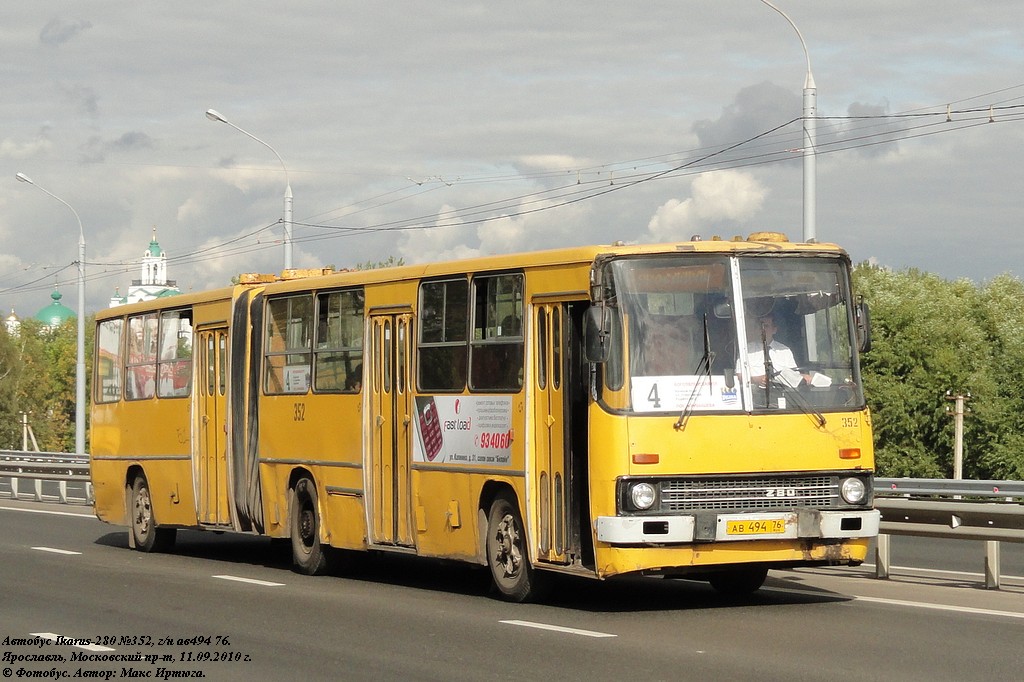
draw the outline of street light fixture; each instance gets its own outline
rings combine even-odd
[[[263,145],[272,151],[281,163],[286,179],[286,188],[284,198],[284,268],[289,269],[293,268],[292,261],[292,193],[287,168],[280,154],[268,143],[249,132],[230,122],[216,110],[208,109],[205,116],[212,121],[224,123]]]
[[[816,144],[816,87],[812,73],[809,53],[803,37],[796,25],[788,15],[768,0],[760,0],[766,5],[784,17],[796,32],[804,52],[806,63],[806,74],[803,92],[803,219],[803,238],[805,242],[816,242],[815,206],[816,160],[815,150]]]
[[[18,181],[27,183],[34,186],[43,192],[66,206],[74,215],[79,225],[78,258],[78,288],[76,387],[75,426],[75,453],[80,456],[85,456],[85,411],[87,406],[85,392],[85,245],[84,230],[79,215],[72,206],[62,199],[34,182],[23,173],[19,172],[15,176]]]

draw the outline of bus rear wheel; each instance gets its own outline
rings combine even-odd
[[[146,477],[138,475],[134,480],[129,490],[129,510],[130,520],[131,546],[142,552],[161,552],[170,550],[173,546],[176,538],[176,528],[158,528],[153,511],[152,498]]]
[[[760,589],[767,577],[768,569],[759,567],[732,569],[710,575],[708,579],[712,587],[721,594],[728,596],[742,596],[750,594]]]
[[[500,494],[494,501],[491,507],[488,520],[486,548],[488,564],[494,585],[504,600],[515,602],[535,601],[541,597],[543,592],[543,580],[530,564],[526,544],[524,527],[513,497],[507,494]]]
[[[328,568],[327,548],[322,546],[320,539],[320,519],[316,486],[311,479],[304,477],[298,480],[292,490],[290,509],[290,531],[293,563],[293,567],[297,572],[308,575],[320,575],[326,573]]]

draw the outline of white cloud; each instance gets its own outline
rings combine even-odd
[[[397,245],[399,257],[410,264],[477,256],[480,250],[466,244],[467,238],[473,234],[472,230],[446,217],[457,209],[450,205],[442,205],[437,212],[438,216],[430,228],[403,232]]]
[[[39,155],[44,154],[52,149],[52,142],[48,139],[39,137],[34,140],[26,142],[20,142],[7,138],[0,141],[0,157],[15,159],[28,159]]]
[[[530,155],[519,157],[517,162],[518,167],[525,171],[529,170],[552,171],[568,171],[580,168],[590,164],[590,162],[567,155],[546,154],[548,155]]]
[[[441,206],[433,228],[404,232],[399,247],[400,256],[408,263],[424,262],[528,251],[593,241],[582,228],[590,209],[581,205],[566,205],[555,207],[554,201],[538,201],[527,197],[518,206],[518,210],[496,215],[482,215],[484,220],[476,224],[463,224],[450,217],[458,212],[452,205]]]
[[[514,252],[523,250],[522,245],[526,228],[523,221],[508,216],[504,216],[487,222],[476,227],[476,250],[482,255],[489,255]]]
[[[3,252],[36,269],[12,281],[45,281],[42,291],[15,287],[0,294],[0,308],[45,306],[55,271],[73,277],[76,223],[65,207],[11,177],[20,170],[75,208],[84,223],[90,268],[88,308],[102,306],[116,285],[127,286],[154,224],[183,290],[223,284],[239,270],[280,270],[283,174],[274,152],[203,114],[211,106],[283,156],[294,193],[295,265],[348,265],[400,256],[411,262],[619,240],[687,239],[692,233],[732,235],[763,229],[797,234],[801,221],[801,187],[800,122],[804,61],[797,38],[783,19],[760,3],[645,3],[642,13],[629,3],[595,0],[586,7],[529,0],[508,6],[391,0],[387,12],[369,3],[308,3],[300,13],[280,2],[256,12],[240,0],[167,3],[76,3],[39,0],[6,5],[0,43],[5,58],[0,141]],[[817,236],[846,247],[855,261],[872,255],[895,268],[913,266],[951,277],[1021,273],[1017,164],[1024,137],[1020,120],[996,109],[996,122],[900,119],[902,134],[881,114],[1024,104],[1019,0],[989,0],[942,13],[923,0],[863,0],[854,6],[804,2],[788,10],[807,40],[818,89]],[[629,187],[628,179],[689,163],[700,178],[666,178]],[[615,186],[589,199],[587,183],[614,168]],[[393,232],[390,227],[427,224],[429,229]],[[126,272],[105,264],[129,258]],[[747,139],[727,155],[712,153]]]
[[[739,171],[722,171],[702,174],[695,179],[691,186],[691,197],[684,199],[671,199],[660,206],[647,224],[648,236],[651,241],[672,241],[689,238],[693,233],[707,232],[708,228],[722,222],[744,222],[756,215],[762,208],[767,191],[751,174]]]
[[[189,197],[179,206],[175,217],[180,222],[193,222],[205,216],[207,209],[206,205],[196,197]]]

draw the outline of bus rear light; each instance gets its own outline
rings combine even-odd
[[[635,464],[658,464],[660,460],[659,454],[655,453],[637,453],[632,455],[632,462]]]
[[[861,452],[860,448],[844,448],[839,450],[839,455],[840,459],[859,459],[861,456]]]

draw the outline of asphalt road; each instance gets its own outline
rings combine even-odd
[[[290,572],[288,551],[259,538],[182,531],[175,554],[147,555],[128,550],[126,530],[95,521],[86,507],[0,500],[0,659],[0,673],[17,680],[19,671],[50,674],[103,673],[119,680],[128,674],[168,679],[187,672],[215,680],[643,680],[809,680],[880,677],[891,680],[972,680],[1019,679],[1024,662],[1024,587],[987,592],[972,575],[916,573],[878,582],[867,569],[777,571],[759,593],[738,601],[724,600],[703,583],[647,579],[605,582],[568,579],[545,605],[510,605],[488,596],[484,573],[466,567],[404,557],[365,558],[343,576],[312,578]],[[28,656],[50,656],[59,660],[28,660]]]

